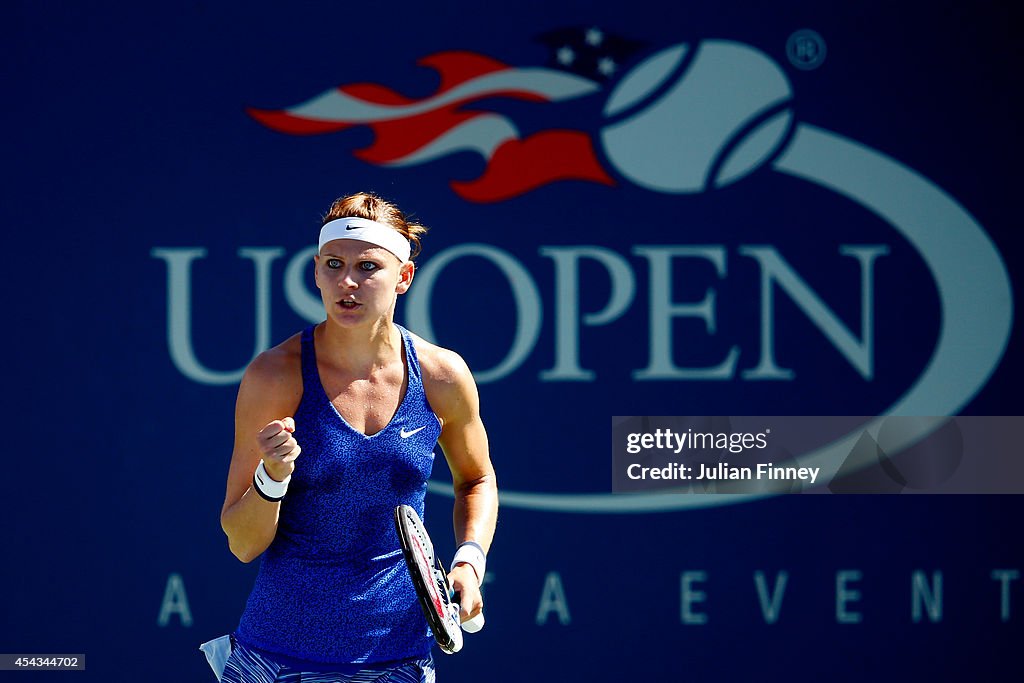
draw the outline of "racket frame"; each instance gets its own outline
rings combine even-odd
[[[462,649],[463,636],[460,624],[460,607],[453,599],[447,573],[436,557],[431,540],[415,509],[407,505],[398,505],[394,512],[396,530],[406,564],[422,610],[440,649],[447,654],[453,654]]]

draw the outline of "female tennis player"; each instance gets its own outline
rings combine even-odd
[[[236,404],[235,440],[221,520],[232,552],[245,563],[263,555],[259,572],[232,643],[222,681],[304,680],[316,671],[316,681],[433,681],[432,639],[406,569],[394,527],[394,506],[407,503],[422,515],[427,481],[432,469],[435,444],[440,444],[455,482],[454,529],[458,547],[449,578],[460,595],[464,621],[482,612],[479,586],[496,522],[497,490],[475,383],[462,357],[411,334],[393,321],[397,298],[412,286],[423,227],[408,220],[398,208],[373,194],[359,193],[336,200],[325,218],[313,264],[327,319],[254,358],[241,383]]]

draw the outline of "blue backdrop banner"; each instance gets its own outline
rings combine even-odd
[[[429,227],[414,284],[399,301],[397,319],[415,333],[464,355],[477,380],[502,497],[500,519],[485,582],[488,624],[453,658],[436,652],[439,679],[534,680],[1018,680],[1024,611],[1020,496],[746,496],[613,493],[609,453],[615,415],[1020,416],[1021,340],[1014,307],[1024,272],[1018,214],[1021,138],[1019,21],[1009,4],[742,2],[535,2],[294,6],[200,1],[128,5],[13,2],[4,9],[4,192],[8,455],[3,474],[9,522],[0,580],[7,587],[0,653],[85,653],[85,673],[51,675],[96,680],[213,681],[197,645],[235,629],[257,569],[234,559],[219,526],[238,382],[252,357],[324,316],[311,269],[321,217],[335,197],[367,189],[389,198]],[[450,474],[438,457],[427,496],[426,522],[443,558],[452,554]]]

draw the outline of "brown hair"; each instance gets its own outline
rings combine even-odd
[[[394,204],[372,193],[366,192],[360,192],[335,199],[323,220],[323,224],[340,218],[353,217],[363,218],[387,225],[398,231],[411,242],[411,258],[415,258],[421,251],[421,236],[427,232],[426,227],[411,220]]]

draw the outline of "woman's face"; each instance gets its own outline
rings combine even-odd
[[[347,327],[355,327],[378,322],[382,318],[392,319],[397,295],[405,292],[411,284],[414,268],[411,262],[402,263],[390,252],[369,242],[340,239],[325,244],[319,255],[315,257],[315,277],[328,318]]]

